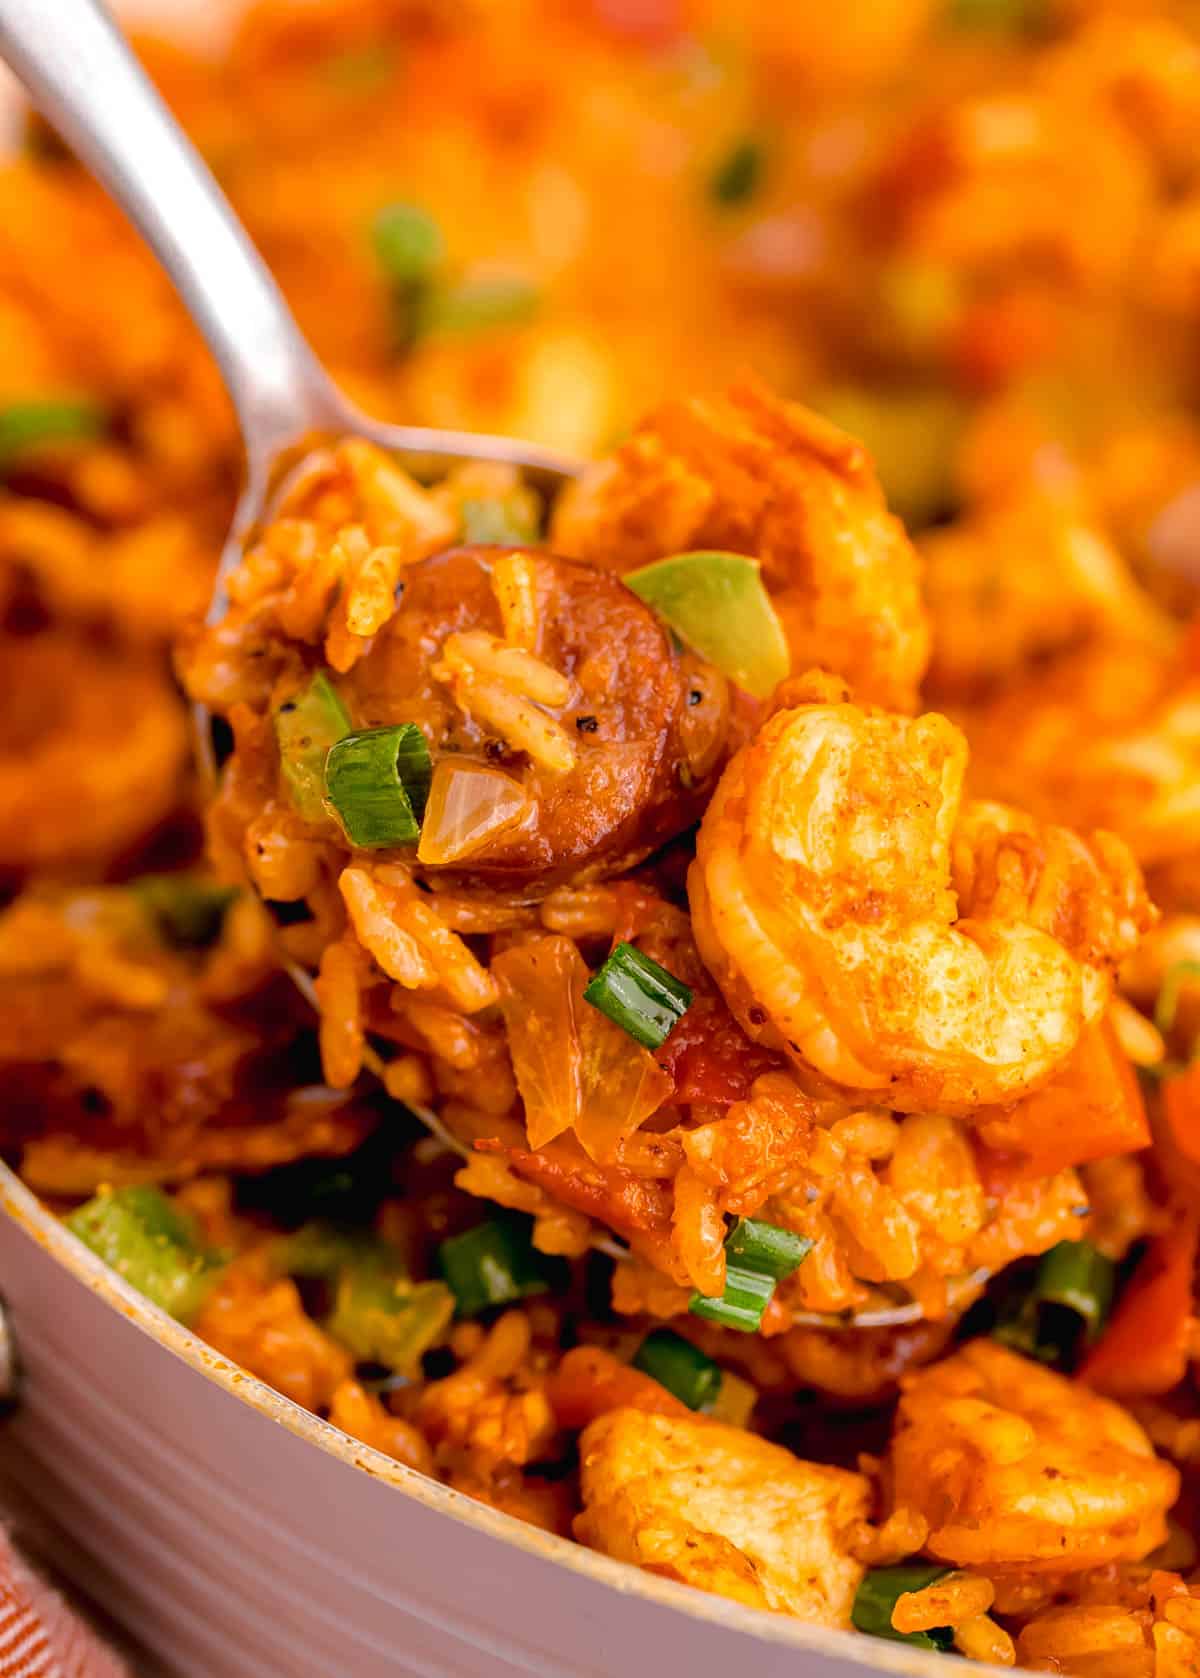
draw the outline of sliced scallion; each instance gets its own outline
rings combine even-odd
[[[476,1315],[491,1307],[514,1303],[526,1297],[549,1291],[549,1282],[525,1230],[515,1219],[495,1218],[442,1242],[438,1250],[438,1265],[457,1302],[458,1315],[465,1317]]]
[[[427,282],[445,260],[446,253],[444,236],[435,218],[420,205],[408,202],[396,202],[386,206],[377,213],[372,224],[372,241],[377,261],[390,282],[406,286]]]
[[[1165,1035],[1172,1031],[1176,1022],[1181,991],[1188,980],[1200,980],[1200,960],[1180,960],[1170,965],[1164,975],[1155,1007],[1154,1023],[1159,1032]]]
[[[521,275],[467,275],[454,284],[432,287],[420,298],[414,329],[419,336],[435,333],[468,334],[524,324],[535,316],[540,302],[539,292],[532,282]]]
[[[1047,0],[948,0],[948,19],[953,27],[968,30],[997,31],[1011,33],[1034,32],[1045,24],[1048,11]]]
[[[279,706],[273,718],[280,759],[280,771],[294,806],[306,821],[319,822],[325,814],[324,764],[330,747],[352,731],[352,721],[336,690],[324,672],[318,672],[298,695]]]
[[[852,1625],[859,1631],[872,1636],[906,1643],[918,1648],[948,1651],[953,1647],[953,1633],[950,1627],[938,1627],[922,1632],[902,1633],[892,1627],[892,1616],[898,1599],[903,1595],[925,1589],[947,1575],[952,1570],[944,1565],[914,1563],[869,1570],[860,1583],[851,1612]]]
[[[775,1291],[776,1279],[767,1273],[738,1266],[727,1262],[725,1290],[721,1296],[710,1297],[694,1292],[689,1302],[689,1310],[694,1315],[740,1332],[755,1333],[760,1329],[764,1312]]]
[[[737,685],[758,698],[766,698],[790,671],[790,656],[783,628],[763,584],[759,562],[738,554],[704,551],[668,557],[624,575],[623,582],[658,614],[678,637]]]
[[[690,1409],[699,1411],[715,1402],[722,1383],[722,1371],[716,1363],[693,1344],[671,1330],[661,1329],[648,1335],[633,1358],[633,1366],[656,1380]]]
[[[796,1270],[813,1247],[813,1241],[759,1220],[741,1218],[735,1223],[725,1243],[726,1283],[722,1296],[708,1296],[695,1292],[688,1305],[693,1314],[739,1331],[754,1333],[760,1329],[764,1311],[773,1296],[777,1283]]]
[[[48,445],[89,440],[98,436],[106,429],[107,417],[100,405],[85,398],[74,399],[64,397],[28,400],[0,407],[0,470],[6,469],[28,451]]]
[[[334,743],[327,752],[324,767],[325,795],[351,843],[361,849],[416,843],[431,777],[430,757],[423,733],[412,723],[352,732]]]
[[[1046,1253],[1040,1265],[1036,1291],[1041,1302],[1070,1310],[1083,1321],[1087,1340],[1095,1341],[1107,1318],[1113,1295],[1115,1268],[1112,1260],[1087,1241],[1062,1241]]]
[[[238,894],[238,888],[186,873],[147,875],[134,880],[129,889],[163,941],[181,948],[204,948],[215,942],[221,932],[226,912]]]
[[[584,989],[584,999],[624,1030],[643,1047],[654,1049],[662,1044],[691,1004],[693,995],[690,988],[629,943],[620,942]]]
[[[778,1281],[793,1273],[811,1250],[813,1243],[807,1238],[760,1220],[742,1217],[736,1220],[724,1244],[726,1256],[740,1266],[766,1273]]]
[[[714,168],[709,180],[709,193],[714,202],[726,208],[744,203],[754,195],[761,184],[766,164],[766,150],[760,139],[748,136],[737,141]]]
[[[1033,1286],[1015,1312],[1003,1317],[992,1331],[992,1337],[1015,1350],[1043,1362],[1055,1362],[1069,1356],[1082,1337],[1089,1345],[1099,1337],[1111,1307],[1115,1275],[1114,1262],[1087,1241],[1061,1242],[1047,1252],[1041,1260]]]

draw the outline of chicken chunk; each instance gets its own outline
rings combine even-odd
[[[839,1535],[866,1512],[869,1485],[859,1474],[802,1461],[786,1450],[742,1430],[696,1417],[685,1418],[620,1408],[597,1418],[581,1439],[583,1512],[575,1528],[580,1540],[612,1556],[747,1604],[828,1626],[846,1627],[863,1568],[841,1546]]]

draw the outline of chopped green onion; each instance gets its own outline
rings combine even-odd
[[[22,455],[41,446],[93,439],[104,432],[107,422],[105,411],[96,403],[86,399],[49,398],[15,403],[0,409],[0,470],[7,469]]]
[[[795,1271],[812,1249],[813,1241],[758,1220],[738,1218],[725,1242],[726,1284],[722,1296],[707,1296],[694,1292],[688,1304],[693,1314],[743,1332],[758,1332],[764,1311],[773,1296],[777,1283]]]
[[[182,1215],[161,1190],[142,1184],[101,1193],[65,1218],[66,1225],[81,1241],[152,1302],[185,1324],[194,1320],[224,1260],[201,1242],[194,1221]]]
[[[415,327],[418,335],[437,333],[466,334],[525,324],[536,315],[540,300],[538,289],[530,280],[517,275],[467,275],[456,283],[432,288],[422,296],[417,307]]]
[[[350,1154],[335,1158],[309,1157],[278,1166],[259,1175],[236,1178],[236,1204],[239,1209],[267,1213],[272,1221],[286,1228],[315,1218],[349,1226],[370,1225],[391,1188],[394,1144],[390,1127],[380,1127]]]
[[[657,1048],[663,1043],[691,1004],[693,996],[691,989],[628,942],[620,942],[584,989],[584,999],[624,1030],[638,1043],[649,1049]]]
[[[1081,1319],[1089,1342],[1097,1338],[1108,1316],[1113,1296],[1115,1269],[1113,1261],[1087,1241],[1062,1241],[1045,1254],[1040,1265],[1036,1287],[1037,1295],[1042,1302],[1067,1308]]]
[[[696,1292],[690,1297],[689,1308],[692,1314],[740,1332],[755,1333],[761,1328],[763,1314],[775,1291],[776,1279],[769,1274],[727,1263],[725,1289],[721,1296],[706,1296]]]
[[[213,944],[220,935],[227,910],[238,895],[238,888],[186,873],[142,876],[131,883],[129,889],[164,941],[182,948],[203,948]]]
[[[942,1579],[952,1570],[944,1565],[915,1563],[869,1570],[859,1584],[851,1615],[853,1627],[867,1635],[906,1643],[917,1648],[949,1651],[953,1646],[953,1632],[951,1627],[937,1627],[923,1632],[901,1633],[892,1627],[892,1614],[900,1596],[924,1589]]]
[[[280,1274],[331,1281],[335,1284],[333,1307],[323,1327],[360,1361],[381,1364],[405,1374],[414,1374],[421,1356],[444,1335],[454,1312],[454,1297],[443,1282],[412,1282],[396,1249],[370,1232],[348,1230],[318,1220],[273,1243],[270,1256],[273,1267]]]
[[[1046,22],[1047,8],[1046,0],[948,0],[947,17],[952,26],[958,28],[1024,32],[1039,29]]]
[[[812,1240],[763,1221],[743,1217],[736,1220],[724,1244],[726,1256],[739,1266],[766,1273],[778,1282],[793,1273],[812,1249]]]
[[[766,164],[766,151],[761,141],[752,137],[745,137],[736,142],[713,170],[708,183],[709,196],[718,204],[729,207],[744,203],[753,196],[761,184]]]
[[[332,1280],[347,1266],[361,1262],[375,1240],[372,1236],[321,1220],[312,1220],[290,1234],[279,1237],[270,1244],[269,1254],[272,1267],[279,1274],[302,1278]]]
[[[387,82],[396,64],[395,56],[390,46],[382,41],[349,48],[333,54],[320,64],[320,70],[329,84],[345,91],[365,93],[377,90]]]
[[[331,1336],[349,1349],[359,1361],[379,1363],[403,1374],[414,1374],[424,1353],[443,1338],[456,1309],[452,1291],[441,1281],[412,1282],[400,1268],[369,1262],[348,1265],[337,1278],[333,1309],[324,1325]]]
[[[294,806],[306,821],[319,822],[325,815],[324,765],[330,747],[352,731],[352,721],[339,695],[324,672],[317,672],[304,690],[280,706],[274,715],[275,734],[279,752],[281,773]]]
[[[1188,979],[1200,980],[1200,960],[1180,960],[1168,967],[1162,982],[1154,1013],[1154,1023],[1159,1032],[1166,1036],[1175,1027],[1181,990]]]
[[[754,697],[765,698],[790,671],[790,657],[784,631],[762,581],[758,562],[741,555],[719,552],[698,552],[669,557],[624,575],[623,582],[644,600],[688,646]]]
[[[812,405],[863,444],[872,458],[890,507],[912,528],[923,528],[954,506],[955,477],[948,463],[955,458],[965,424],[966,408],[953,394],[941,389],[914,384],[880,391],[863,385],[841,384],[817,395]]]
[[[502,498],[464,498],[460,506],[464,538],[469,543],[509,545],[520,545],[537,542],[540,532],[536,504],[526,491]]]
[[[1043,1362],[1055,1362],[1069,1355],[1082,1334],[1089,1345],[1097,1339],[1109,1314],[1114,1289],[1115,1269],[1114,1262],[1087,1241],[1061,1241],[1042,1257],[1033,1286],[1015,1313],[998,1322],[991,1337],[1019,1352]]]
[[[325,794],[351,843],[362,849],[414,843],[418,838],[431,776],[430,755],[421,729],[412,723],[352,732],[333,744],[326,755],[324,770]]]
[[[633,1366],[656,1380],[691,1410],[701,1411],[716,1401],[722,1382],[722,1371],[716,1363],[693,1344],[669,1329],[662,1329],[647,1335],[633,1359]]]
[[[376,214],[372,227],[372,240],[377,261],[390,282],[408,286],[428,281],[443,263],[446,255],[444,236],[435,218],[419,204],[396,202],[384,207]]]
[[[438,1250],[438,1266],[456,1299],[459,1316],[470,1317],[494,1306],[513,1303],[531,1295],[549,1291],[549,1283],[530,1242],[527,1233],[515,1219],[494,1218],[443,1242]]]

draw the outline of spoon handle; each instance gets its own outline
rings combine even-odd
[[[304,339],[277,286],[207,168],[145,76],[118,27],[97,0],[0,0],[0,51],[49,121],[130,216],[168,273],[217,360],[241,422],[250,480],[259,480],[281,448],[313,428],[346,426],[349,412]]]

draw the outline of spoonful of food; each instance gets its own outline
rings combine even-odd
[[[730,685],[764,698],[789,668],[789,648],[752,559],[702,550],[623,574],[492,532],[455,547],[419,482],[392,483],[392,494],[433,522],[428,547],[414,554],[368,526],[381,475],[420,480],[470,466],[511,467],[548,503],[575,477],[573,463],[514,439],[379,423],[362,414],[328,378],[220,189],[153,89],[99,0],[0,0],[0,51],[69,145],[125,209],[167,271],[217,361],[237,413],[245,454],[244,484],[209,612],[211,667],[190,686],[217,714],[244,713],[246,725],[214,801],[217,819],[279,923],[292,978],[320,1016],[327,1082],[346,1089],[367,1069],[447,1147],[479,1162],[470,1139],[451,1132],[413,1084],[395,1047],[437,1031],[496,1129],[512,1098],[507,1052],[485,1058],[505,974],[478,959],[471,940],[536,930],[566,983],[587,975],[573,937],[615,933],[589,887],[627,872],[700,819],[731,749],[738,725]],[[628,1025],[641,1061],[621,1035],[596,1123],[618,1136],[624,1100],[632,1129],[675,1088]],[[915,1300],[883,1294],[853,1319],[798,1312],[797,1323],[893,1327],[924,1314]],[[322,457],[345,477],[351,512],[324,516],[332,495],[311,462]],[[312,551],[347,560],[305,594]],[[692,562],[689,623],[671,617],[680,606],[678,561]],[[675,1010],[689,986],[650,961]],[[199,705],[198,751],[212,756],[211,713]],[[703,640],[716,623],[726,637],[727,669]],[[273,526],[279,541],[255,571],[257,537]],[[560,994],[535,961],[521,981]],[[285,546],[304,527],[317,533],[307,554]],[[631,1251],[602,1237],[592,1242],[620,1260]],[[329,634],[323,615],[336,599],[343,618]]]

